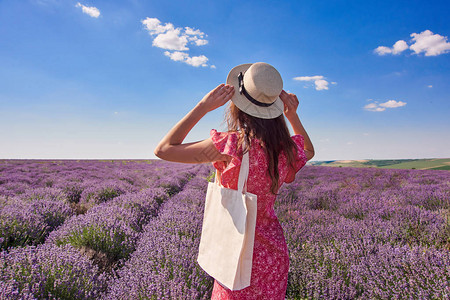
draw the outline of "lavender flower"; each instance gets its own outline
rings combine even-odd
[[[105,274],[98,272],[98,268],[88,258],[83,255],[76,249],[69,245],[61,246],[45,245],[20,247],[11,250],[9,253],[5,252],[0,252],[0,296],[4,299],[93,299],[98,298],[105,289],[108,278]]]

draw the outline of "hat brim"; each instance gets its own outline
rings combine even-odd
[[[231,100],[240,110],[252,116],[264,119],[272,119],[278,117],[283,114],[284,108],[284,104],[278,95],[277,98],[273,104],[267,107],[263,107],[256,105],[251,102],[243,95],[239,93],[239,83],[238,76],[240,72],[244,73],[249,69],[252,64],[245,64],[239,65],[233,68],[229,73],[227,77],[226,83],[234,86],[235,92]]]

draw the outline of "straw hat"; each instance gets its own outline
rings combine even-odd
[[[226,83],[234,86],[235,92],[231,100],[241,111],[258,118],[269,119],[275,118],[281,115],[284,109],[284,105],[279,96],[283,88],[283,82],[280,74],[274,67],[266,63],[260,62],[252,64],[244,64],[234,67],[229,73],[227,77]]]

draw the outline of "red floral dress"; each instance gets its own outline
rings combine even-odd
[[[270,192],[271,180],[267,172],[268,164],[263,148],[259,145],[259,141],[255,139],[251,143],[249,155],[249,175],[247,183],[247,191],[257,195],[257,214],[251,280],[251,286],[237,291],[232,291],[215,281],[211,299],[285,299],[289,266],[289,258],[287,245],[284,237],[283,230],[274,211],[274,204],[276,196]],[[237,184],[242,156],[242,149],[237,149],[238,136],[237,132],[218,132],[213,128],[210,133],[213,143],[220,153],[226,154],[232,157],[230,162],[226,167],[225,162],[214,162],[213,166],[220,172],[221,184],[225,187],[237,190]],[[280,185],[287,180],[294,177],[296,172],[304,166],[307,160],[303,149],[304,141],[302,134],[291,136],[298,148],[298,153],[295,164],[295,170],[290,169],[284,154],[280,154],[278,164]]]

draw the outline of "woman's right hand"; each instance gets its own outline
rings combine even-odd
[[[282,90],[280,97],[284,104],[284,114],[288,120],[292,120],[290,119],[297,116],[297,109],[299,105],[299,101],[296,95],[291,93],[287,93],[286,91]]]
[[[214,145],[211,138],[196,142],[188,143],[182,143],[187,135],[206,113],[215,109],[223,105],[233,97],[234,93],[234,87],[230,85],[220,84],[203,97],[204,98],[170,130],[158,144],[154,151],[156,156],[165,160],[186,163],[199,163],[217,161],[229,161],[230,157],[219,152]]]
[[[208,112],[214,110],[223,105],[231,99],[234,94],[234,87],[231,85],[220,84],[203,97],[203,98],[199,103],[200,106]]]

